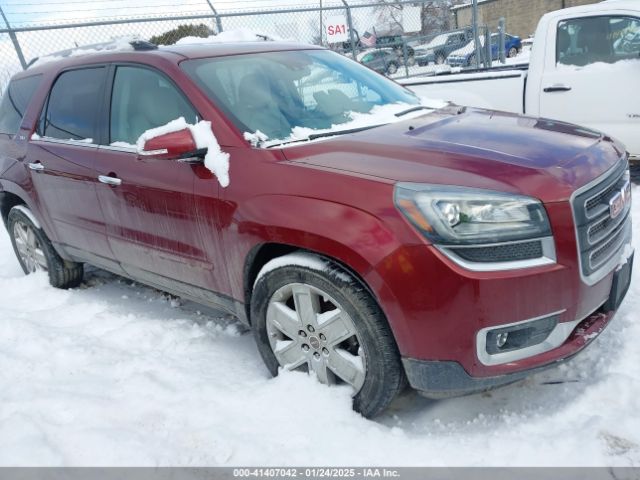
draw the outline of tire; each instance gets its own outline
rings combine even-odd
[[[411,67],[415,65],[416,63],[415,57],[413,56],[409,56],[407,59],[407,66]]]
[[[437,54],[435,58],[435,63],[436,65],[440,65],[444,64],[446,59],[444,55],[440,54]]]
[[[365,287],[337,264],[311,254],[297,253],[278,258],[274,268],[263,275],[256,281],[251,301],[251,321],[259,351],[271,374],[276,376],[281,368],[292,370],[313,371],[322,383],[351,385],[353,393],[353,409],[369,419],[381,413],[407,385],[398,350],[390,328],[382,311]],[[320,265],[319,269],[301,265],[286,265],[302,257],[308,260],[305,264]],[[312,313],[305,316],[303,307],[312,307]]]
[[[511,47],[508,51],[507,56],[508,58],[512,58],[518,55],[518,49],[515,47]]]
[[[398,70],[398,66],[397,64],[392,62],[387,67],[387,74],[390,75],[396,74]]]
[[[43,230],[37,227],[28,215],[22,209],[27,207],[14,207],[9,213],[7,225],[14,252],[25,274],[29,274],[39,271],[47,271],[50,283],[53,287],[65,289],[77,287],[82,282],[83,276],[83,264],[63,260],[57,253]]]
[[[471,54],[468,58],[468,65],[466,66],[473,67],[475,66],[475,54]]]

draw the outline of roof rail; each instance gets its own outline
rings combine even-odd
[[[146,51],[158,49],[157,45],[144,40],[132,39],[119,39],[113,41],[81,46],[51,53],[41,57],[35,57],[28,63],[27,68],[31,67],[40,60],[50,59],[51,60],[56,60],[67,57],[100,52],[119,51],[128,51],[131,47],[135,51]]]

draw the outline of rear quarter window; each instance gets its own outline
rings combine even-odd
[[[0,133],[12,135],[18,132],[20,124],[31,99],[38,87],[42,79],[42,75],[36,75],[28,77],[12,80],[6,90],[0,103]]]

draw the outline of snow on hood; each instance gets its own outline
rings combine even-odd
[[[220,32],[219,34],[206,37],[195,37],[191,36],[185,37],[177,41],[175,45],[186,45],[201,44],[222,43],[247,42],[266,41],[279,41],[283,40],[282,38],[272,34],[265,34],[260,32],[256,32],[245,28],[238,29]]]
[[[222,151],[216,138],[212,130],[210,121],[201,121],[194,125],[187,123],[183,116],[164,125],[146,131],[137,139],[136,146],[138,151],[142,151],[146,142],[153,138],[170,133],[188,129],[191,133],[198,149],[207,149],[204,160],[204,166],[214,174],[223,188],[227,187],[230,183],[229,172],[229,154]]]

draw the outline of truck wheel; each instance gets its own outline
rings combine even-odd
[[[312,372],[321,383],[332,385],[339,384],[351,386],[354,409],[366,417],[372,417],[382,412],[405,386],[406,382],[397,347],[383,312],[364,286],[343,269],[334,263],[313,255],[296,253],[279,258],[264,267],[267,272],[256,281],[251,302],[251,319],[259,351],[270,372],[275,376],[281,368]],[[293,264],[302,256],[311,260],[302,264]],[[320,266],[313,268],[305,264]]]
[[[39,271],[43,271],[48,273],[50,284],[55,287],[64,289],[76,287],[82,282],[83,274],[83,264],[63,260],[56,252],[43,230],[37,227],[31,219],[23,210],[25,206],[21,207],[15,207],[9,212],[7,225],[14,251],[25,274],[29,274]]]
[[[394,63],[390,63],[387,68],[387,74],[390,75],[396,74],[398,70],[398,66]]]
[[[511,47],[508,51],[507,55],[509,58],[513,58],[513,57],[517,56],[518,52],[518,51],[516,47]]]

